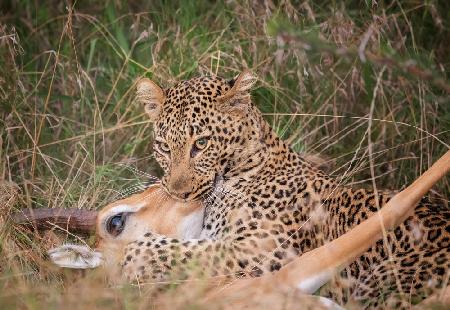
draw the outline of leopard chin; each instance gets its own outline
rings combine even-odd
[[[209,186],[205,187],[205,189],[199,194],[196,196],[205,202],[209,204],[213,203],[214,201],[218,199],[220,200],[220,198],[224,193],[224,186],[223,188],[224,179],[222,175],[218,173],[216,173],[214,179],[211,181]]]

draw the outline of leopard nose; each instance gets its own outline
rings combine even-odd
[[[178,198],[178,199],[182,199],[184,200],[188,198],[190,196],[191,192],[189,191],[180,191],[174,190],[169,188],[169,190],[170,194]]]
[[[177,195],[182,199],[187,199],[189,197],[190,193],[191,192],[184,192],[186,193],[181,193]]]

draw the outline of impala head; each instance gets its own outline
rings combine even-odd
[[[243,157],[260,142],[257,118],[252,114],[256,113],[250,99],[250,90],[256,81],[256,77],[248,71],[244,71],[236,78],[228,81],[219,77],[200,77],[181,82],[174,86],[164,90],[152,81],[146,78],[140,80],[137,85],[137,100],[144,105],[146,113],[154,124],[154,151],[155,157],[165,172],[162,183],[175,198],[186,201],[198,199],[210,191],[215,185],[218,177],[222,176],[238,162],[244,161]]]
[[[36,209],[24,216],[28,219],[32,219],[36,226],[44,226],[48,222],[56,223],[75,231],[84,232],[95,232],[97,241],[97,249],[92,249],[87,246],[68,244],[49,250],[50,259],[59,266],[78,269],[93,268],[103,264],[110,265],[117,264],[122,257],[124,248],[129,243],[137,239],[148,232],[183,239],[193,239],[199,237],[203,222],[203,207],[197,202],[186,203],[175,200],[168,195],[161,185],[155,184],[142,192],[112,203],[97,212],[93,211],[54,209]],[[25,218],[21,216],[16,219],[16,222],[23,222]]]
[[[176,238],[189,239],[198,238],[202,229],[203,217],[203,209],[199,203],[190,202],[186,203],[175,200],[163,189],[161,185],[157,184],[150,187],[141,193],[133,195],[125,199],[114,202],[110,204],[101,210],[98,215],[96,224],[99,241],[98,247],[101,248],[113,243],[128,243],[137,239],[146,233],[150,232]]]

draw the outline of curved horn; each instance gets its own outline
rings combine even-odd
[[[75,209],[43,208],[40,208],[38,209],[26,209],[13,215],[13,221],[17,224],[32,226],[39,230],[52,228],[56,225],[65,228],[69,231],[74,232],[90,234],[96,231],[96,222],[98,211]]]

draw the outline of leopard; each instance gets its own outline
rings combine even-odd
[[[183,240],[148,233],[127,245],[124,258],[120,265],[122,272],[130,281],[155,282],[202,276],[230,281],[243,277],[257,277],[277,271],[295,258],[342,235],[372,215],[390,200],[394,192],[346,186],[340,178],[331,177],[294,150],[276,134],[251,98],[251,91],[258,79],[251,71],[245,70],[235,78],[227,79],[212,75],[190,78],[165,89],[146,77],[137,82],[136,101],[143,106],[148,118],[153,124],[153,144],[154,156],[164,172],[161,182],[167,192],[174,198],[181,201],[202,201],[205,207],[202,231],[199,239]],[[379,308],[388,307],[409,308],[412,297],[421,300],[434,289],[444,286],[448,282],[450,266],[450,211],[439,203],[425,197],[415,208],[413,213],[393,231],[389,231],[362,255],[358,257],[320,291],[321,295],[332,298],[341,305],[354,302],[365,308]]]

